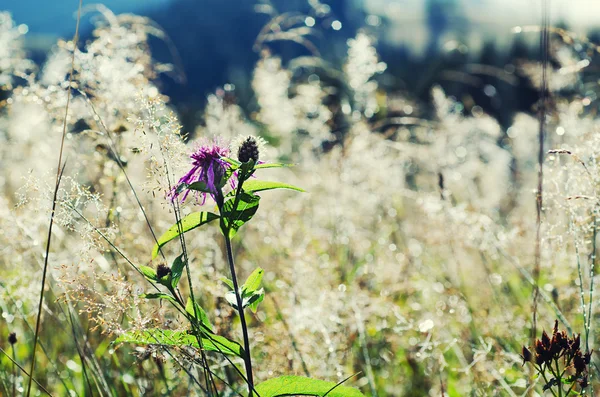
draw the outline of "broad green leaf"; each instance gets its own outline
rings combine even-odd
[[[158,281],[158,278],[155,270],[152,268],[148,266],[142,266],[139,266],[139,269],[142,274],[148,279],[152,281]]]
[[[155,329],[150,329],[142,331],[138,330],[134,331],[127,331],[120,335],[115,341],[115,343],[155,344],[159,345],[180,346],[191,346],[199,348],[198,340],[195,336],[184,331],[179,331]],[[225,354],[238,356],[243,358],[245,353],[239,344],[221,336],[210,333],[206,333],[201,337],[202,346],[205,350],[219,352]]]
[[[145,294],[139,295],[142,297],[148,299],[165,299],[177,304],[177,301],[171,296],[167,294],[163,293],[147,293],[149,294]]]
[[[222,215],[225,225],[229,230],[229,236],[233,237],[237,232],[241,226],[251,219],[258,209],[260,197],[249,193],[242,193],[236,209],[233,208],[235,202],[235,198],[233,198],[224,203]]]
[[[185,267],[185,262],[183,257],[184,255],[182,254],[175,259],[171,268],[171,286],[174,290],[176,288],[179,281],[182,275],[183,271]]]
[[[271,379],[256,385],[256,391],[262,397],[293,396],[307,396],[350,397],[366,397],[357,389],[353,388],[336,384],[336,383],[298,376],[284,376]]]
[[[182,234],[219,218],[219,216],[210,212],[195,212],[181,219],[181,228]],[[174,224],[159,238],[152,251],[152,260],[158,255],[160,248],[170,241],[176,238],[180,235],[178,224]]]
[[[259,267],[252,272],[245,282],[242,287],[242,291],[245,293],[251,293],[255,291],[260,288],[260,285],[264,274],[264,270]]]
[[[261,164],[258,164],[253,168],[258,169],[277,168],[286,167],[290,167],[294,166],[293,164],[275,163],[265,163]]]
[[[247,192],[256,192],[281,188],[286,189],[297,190],[295,191],[305,192],[305,190],[295,186],[288,184],[279,182],[271,181],[264,181],[255,179],[251,179],[244,182],[243,186],[243,190]]]
[[[194,310],[194,306],[192,306],[192,301],[189,296],[185,308],[187,313],[193,317],[200,320],[200,323],[204,324],[208,330],[212,330],[212,325],[206,313],[201,306],[195,303],[195,312]]]

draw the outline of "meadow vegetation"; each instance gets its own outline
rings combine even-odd
[[[548,31],[547,91],[539,60],[524,59],[507,73],[528,77],[533,87],[549,95],[529,112],[517,114],[507,129],[477,106],[447,95],[439,85],[430,90],[431,103],[422,103],[407,92],[385,90],[379,83],[387,72],[375,49],[376,39],[366,28],[347,42],[347,57],[338,66],[315,54],[284,61],[269,44],[288,39],[314,52],[306,15],[273,14],[255,44],[260,56],[253,73],[254,106],[246,110],[237,105],[234,86],[228,85],[208,96],[202,124],[193,131],[182,131],[177,116],[155,81],[160,74],[174,72],[173,66],[152,60],[148,37],[168,40],[162,30],[146,17],[114,14],[101,6],[82,10],[97,15],[93,37],[85,42],[59,41],[41,66],[29,60],[21,45],[25,31],[6,13],[0,13],[0,309],[0,395],[29,395],[29,368],[34,368],[31,395],[84,396],[161,395],[249,396],[248,351],[255,385],[292,375],[331,382],[301,384],[321,396],[503,396],[592,394],[600,388],[596,354],[598,309],[594,290],[600,192],[600,141],[596,84],[587,72],[597,60],[598,47],[587,39],[556,28]],[[37,348],[35,334],[41,287],[44,291]],[[191,221],[199,210],[219,218]],[[321,3],[312,0],[315,20],[324,12]],[[264,386],[253,395],[281,396]],[[544,120],[540,170],[540,111]],[[259,147],[239,150],[250,137]],[[539,34],[540,28],[521,29],[518,34]],[[46,248],[50,218],[53,222],[50,249]],[[235,296],[233,268],[242,287]],[[260,184],[266,180],[287,185]]]

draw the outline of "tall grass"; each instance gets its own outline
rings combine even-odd
[[[231,84],[208,96],[202,124],[193,131],[182,131],[176,113],[155,83],[158,76],[172,68],[151,58],[147,38],[169,39],[159,27],[141,16],[115,15],[102,6],[81,10],[99,15],[93,39],[76,46],[77,40],[57,43],[42,66],[36,68],[21,47],[22,33],[6,13],[0,14],[0,260],[3,271],[0,292],[2,346],[0,393],[6,395],[45,393],[52,395],[246,395],[265,381],[283,375],[305,375],[358,388],[367,396],[545,395],[555,386],[532,365],[523,365],[522,346],[531,346],[558,321],[570,338],[582,333],[581,354],[591,353],[597,341],[595,289],[600,140],[593,68],[598,47],[590,40],[550,26],[546,7],[541,26],[519,28],[522,35],[541,34],[542,59],[523,59],[512,76],[526,77],[541,99],[530,112],[517,114],[507,129],[467,98],[452,97],[441,86],[433,86],[429,102],[379,83],[392,77],[376,51],[377,36],[366,27],[348,42],[345,59],[335,59],[320,51],[316,33],[332,18],[321,2],[310,2],[308,15],[278,13],[274,4],[262,3],[272,17],[254,45],[259,55],[251,84],[256,100],[251,110],[239,107]],[[239,134],[262,136],[268,143],[260,158],[296,166],[256,171],[259,177],[304,187],[306,194],[283,192],[260,195],[261,208],[231,241],[207,226],[177,236],[179,244],[158,244],[162,233],[194,211],[217,211],[209,201],[203,206],[191,197],[183,203],[171,200],[177,179],[188,171],[197,140],[215,137],[227,143]],[[257,266],[265,270],[261,282],[267,297],[254,312],[239,310],[242,295],[227,300],[231,273],[243,283]],[[198,308],[185,309],[185,295],[200,307],[216,336],[243,341],[246,354],[225,356],[203,344]],[[145,299],[165,288],[150,272],[174,267],[173,258],[182,258],[181,282],[171,302]],[[308,55],[289,60],[279,57],[271,43],[290,41],[306,48]],[[573,383],[573,390],[597,390],[596,357],[591,355],[588,386]],[[194,335],[196,342],[175,343],[163,335]],[[7,337],[14,331],[18,340],[9,347]],[[151,335],[152,339],[131,340],[130,335]]]

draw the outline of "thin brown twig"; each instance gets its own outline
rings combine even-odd
[[[539,294],[539,283],[541,264],[541,223],[543,200],[543,171],[545,127],[547,105],[548,73],[547,73],[549,57],[549,0],[542,0],[542,25],[540,37],[540,48],[542,55],[542,79],[540,97],[539,122],[538,139],[538,179],[536,199],[536,225],[535,248],[533,277],[534,281],[532,311],[531,345],[534,346],[537,330],[537,309]]]

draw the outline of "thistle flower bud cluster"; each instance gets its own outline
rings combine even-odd
[[[257,141],[250,135],[240,146],[238,150],[238,160],[244,163],[252,160],[256,163],[259,159],[259,149]]]
[[[553,377],[549,379],[545,388],[550,388],[556,385],[560,387],[561,383],[560,378],[570,373],[571,375],[562,379],[568,383],[578,382],[583,390],[588,384],[588,366],[590,362],[591,352],[582,353],[581,348],[581,339],[579,334],[569,337],[565,330],[559,332],[558,327],[558,321],[555,321],[552,338],[544,331],[540,339],[536,340],[533,352],[524,346],[522,350],[522,355],[524,362],[532,362],[535,366],[536,370],[546,379],[545,372],[550,372]],[[560,373],[554,373],[555,369],[558,369],[562,360],[564,370]]]

